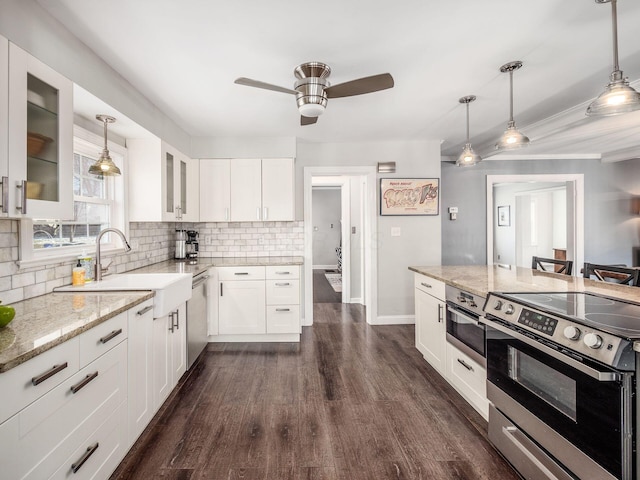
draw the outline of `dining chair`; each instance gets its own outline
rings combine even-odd
[[[584,263],[583,274],[584,278],[593,278],[602,281],[607,281],[615,283],[633,286],[639,286],[640,280],[640,269],[616,265],[607,265],[588,263]]]
[[[572,275],[573,260],[563,260],[532,256],[532,269],[535,270],[539,269],[543,271],[558,273],[562,273],[566,275]],[[553,270],[548,270],[549,264],[553,264]]]

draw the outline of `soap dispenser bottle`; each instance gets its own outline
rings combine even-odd
[[[72,285],[77,286],[84,285],[85,281],[85,269],[82,265],[80,259],[78,259],[76,267],[73,268],[72,273]]]

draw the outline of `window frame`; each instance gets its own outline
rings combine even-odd
[[[114,161],[122,171],[122,175],[118,177],[111,177],[109,183],[106,187],[110,190],[110,198],[106,203],[90,197],[78,197],[74,196],[74,200],[104,205],[110,203],[110,213],[109,226],[122,230],[125,236],[129,237],[129,224],[127,216],[128,189],[127,148],[121,145],[108,140],[107,145]],[[82,254],[94,256],[96,248],[94,244],[38,249],[33,249],[33,230],[34,218],[21,218],[19,231],[20,239],[19,266],[31,266],[42,265],[71,260]],[[73,134],[73,155],[78,154],[97,159],[104,145],[104,138],[79,126],[74,125]],[[116,235],[107,235],[101,243],[101,252],[106,255],[125,251]],[[74,161],[72,156],[68,161]]]

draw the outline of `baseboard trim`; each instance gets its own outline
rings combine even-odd
[[[300,334],[235,334],[233,335],[227,334],[225,335],[211,335],[207,338],[209,343],[214,343],[229,342],[234,343],[241,342],[285,342],[289,343],[294,342],[300,342]]]
[[[364,305],[364,302],[362,298],[358,297],[352,297],[349,303],[355,304],[359,304]]]
[[[370,323],[373,325],[390,325],[411,324],[415,324],[415,315],[388,315],[386,316],[378,316],[375,320],[375,322]]]

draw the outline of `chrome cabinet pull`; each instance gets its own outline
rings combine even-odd
[[[275,311],[278,312],[289,312],[290,310],[290,308],[276,308]]]
[[[69,363],[65,362],[58,365],[54,365],[51,369],[46,372],[42,374],[32,378],[32,385],[36,386],[54,375],[67,368],[68,364]]]
[[[425,283],[426,282],[421,282],[421,285],[427,288],[432,288],[432,285]]]
[[[77,473],[82,466],[99,447],[99,443],[98,442],[86,448],[87,449],[78,461],[72,464],[71,467],[73,474]]]
[[[234,275],[249,275],[249,273],[247,272],[235,272]]]
[[[267,207],[263,207],[263,220],[265,220],[266,221],[268,217],[268,209]]]
[[[257,211],[256,209],[257,214],[256,217],[257,215],[257,220],[261,220],[260,213],[260,207],[257,207]]]
[[[22,214],[27,214],[27,182],[28,181],[24,180],[22,181],[17,183],[16,187],[21,190],[21,200],[20,205],[17,205],[16,208],[18,211],[19,209]]]
[[[221,281],[220,286],[220,297],[224,296],[223,295],[223,284]]]
[[[292,285],[288,282],[284,283],[275,283],[275,286],[288,286]]]
[[[94,372],[94,373],[86,375],[86,377],[78,383],[77,384],[70,387],[70,391],[71,390],[73,394],[75,394],[83,388],[98,376],[99,372],[98,371]]]
[[[228,221],[229,219],[229,209],[227,206],[225,209],[225,220]]]
[[[8,213],[8,178],[7,176],[3,176],[2,175],[0,185],[1,183],[1,194],[2,202],[1,209],[2,213]]]
[[[136,313],[136,314],[140,316],[144,315],[144,314],[153,309],[153,307],[154,306],[150,305],[140,310]]]
[[[175,327],[178,331],[179,329],[179,310],[176,310],[175,313]]]
[[[468,364],[463,360],[459,358],[457,360],[458,364],[459,363],[465,368],[469,371],[474,371],[473,367]]]
[[[101,338],[100,337],[100,341],[103,345],[104,344],[121,334],[123,330],[120,327],[120,329],[112,331],[112,332],[105,336]]]
[[[286,271],[278,271],[276,272],[275,273],[275,274],[280,275],[288,275],[292,272]]]
[[[173,317],[175,312],[170,312],[168,315],[170,323],[169,331],[172,333],[174,332],[174,324]]]
[[[443,320],[442,316],[443,310],[443,306],[442,304],[438,304],[438,323],[441,323]]]

